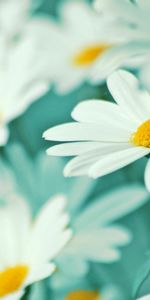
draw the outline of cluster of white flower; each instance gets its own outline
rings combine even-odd
[[[145,186],[133,184],[127,185],[113,190],[113,194],[109,193],[85,205],[85,201],[87,190],[92,190],[93,180],[79,178],[74,189],[78,190],[80,181],[82,186],[80,199],[71,199],[67,201],[66,196],[59,194],[59,189],[45,204],[33,221],[31,212],[26,200],[21,199],[16,188],[19,182],[4,161],[0,158],[0,197],[7,202],[0,206],[0,238],[1,242],[0,257],[0,299],[7,300],[17,300],[22,298],[29,299],[26,293],[26,287],[53,274],[51,282],[55,291],[62,283],[60,276],[84,277],[89,271],[89,262],[110,263],[120,261],[122,254],[120,248],[129,245],[133,237],[132,232],[123,225],[113,224],[148,202],[150,187],[150,106],[150,37],[149,33],[150,17],[150,0],[95,0],[90,4],[83,0],[67,0],[59,6],[57,18],[44,14],[32,13],[32,0],[0,0],[0,145],[5,153],[12,137],[9,128],[10,122],[25,113],[31,104],[51,90],[56,94],[63,97],[76,90],[86,83],[90,86],[98,87],[100,92],[104,85],[109,99],[89,99],[82,101],[76,105],[71,114],[74,121],[52,127],[44,132],[43,136],[46,140],[60,143],[52,146],[46,151],[49,156],[72,157],[64,169],[64,177],[88,176],[94,179],[110,174],[143,157],[147,157],[148,161],[146,166],[144,178]],[[112,284],[108,286],[104,283],[102,289],[73,289],[65,294],[65,300],[124,300],[122,293],[119,288]],[[55,158],[51,158],[49,173],[44,173],[42,178],[34,184],[39,194],[41,193],[39,184],[49,177],[51,165],[56,172]],[[32,166],[27,173],[28,164],[25,160],[26,169],[19,172],[19,176],[23,181],[30,176],[35,179],[36,173],[32,174]],[[141,300],[150,300],[150,289],[134,296]],[[49,159],[44,152],[44,159],[40,157],[38,163],[45,171]],[[20,165],[18,147],[13,154]],[[41,119],[44,112],[40,111]],[[119,202],[122,196],[124,201]],[[50,187],[48,183],[45,189]],[[34,196],[32,192],[29,198]]]

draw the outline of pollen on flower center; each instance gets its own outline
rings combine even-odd
[[[100,297],[98,292],[96,291],[89,291],[79,290],[77,291],[76,291],[69,293],[66,299],[67,300],[78,300],[76,299],[81,300],[96,300],[101,299],[98,297]]]
[[[145,147],[150,148],[150,120],[146,120],[148,121],[145,121],[142,125],[138,127],[137,131],[132,135],[131,140],[132,143],[137,146],[141,146]]]
[[[103,54],[110,46],[106,44],[99,44],[101,45],[96,45],[85,48],[78,53],[74,55],[72,61],[75,66],[86,66],[94,62],[98,57],[99,56]]]
[[[18,290],[22,285],[28,273],[29,268],[27,267],[29,266],[22,265],[18,265],[13,267],[8,268],[3,271],[0,272],[0,297],[3,297]]]

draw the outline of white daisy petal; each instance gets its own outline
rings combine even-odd
[[[100,155],[106,154],[111,152],[114,151],[120,150],[120,149],[128,147],[128,144],[126,143],[117,143],[91,142],[74,142],[70,143],[66,143],[57,145],[52,147],[47,150],[47,154],[49,155],[60,156],[73,156],[85,154],[90,155],[91,152],[91,155],[93,150],[93,156],[98,153]]]
[[[112,195],[112,191],[106,193],[101,199],[97,196],[97,200],[86,208],[85,208],[83,213],[78,215],[75,222],[75,227],[76,231],[82,228],[82,230],[87,230],[92,228],[96,228],[101,225],[102,226],[114,222],[119,219],[130,213],[141,206],[148,201],[149,195],[144,186],[136,184],[127,184],[115,189],[114,189]]]
[[[111,74],[107,81],[108,87],[112,95],[124,112],[128,114],[129,118],[133,119],[133,120],[137,121],[137,125],[143,122],[149,118],[150,114],[150,106],[149,104],[150,100],[150,96],[146,96],[145,102],[147,102],[147,106],[146,103],[144,106],[144,96],[141,100],[140,97],[140,92],[138,80],[130,73],[122,70],[114,72],[112,75]],[[149,108],[148,112],[147,108]]]
[[[148,295],[147,295],[137,299],[138,300],[150,300],[150,294]]]
[[[2,146],[6,144],[8,140],[9,136],[9,131],[7,127],[6,126],[4,127],[0,127],[0,146]]]
[[[1,223],[0,238],[3,244],[2,250],[1,250],[0,254],[1,264],[3,261],[3,266],[0,267],[3,267],[9,265],[15,265],[17,262],[19,256],[19,260],[22,260],[22,253],[26,246],[27,240],[27,238],[29,234],[29,226],[31,225],[30,221],[31,221],[29,209],[25,201],[22,200],[18,197],[12,197],[8,204],[0,209]],[[5,228],[5,231],[2,229]]]
[[[32,284],[37,281],[41,280],[51,275],[54,271],[56,267],[55,265],[51,263],[52,264],[48,263],[50,264],[46,263],[48,264],[43,264],[39,265],[37,263],[35,266],[31,266],[31,268],[29,272],[29,274],[25,283],[25,286]]]
[[[129,3],[129,0],[128,2],[123,0],[109,0],[103,1],[99,0],[95,0],[94,2],[94,6],[99,12],[103,12],[112,14],[116,16],[123,14],[123,11],[126,15],[126,10],[127,10],[132,7],[132,4]],[[130,11],[129,12],[130,14]]]
[[[90,169],[92,166],[93,165],[100,160],[100,156],[102,160],[103,158],[103,156],[106,155],[113,153],[116,155],[118,154],[116,153],[130,148],[129,144],[121,143],[116,143],[112,144],[108,143],[109,144],[98,143],[100,144],[99,148],[95,149],[83,154],[84,155],[80,155],[72,159],[66,166],[64,170],[64,175],[67,176],[76,176],[88,174]]]
[[[73,255],[75,254],[80,257],[85,256],[87,260],[91,260],[95,261],[106,262],[116,261],[116,260],[120,259],[120,251],[116,249],[119,246],[123,246],[127,244],[131,241],[131,236],[129,231],[122,229],[124,228],[118,227],[112,226],[112,227],[96,229],[91,231],[90,230],[83,232],[85,231],[83,231],[77,234],[69,244],[64,251],[66,255],[66,253],[69,255]]]
[[[68,124],[59,125],[50,129],[45,132],[43,136],[46,140],[61,141],[93,141],[114,142],[125,142],[129,140],[130,136],[129,132],[126,130],[121,128],[121,129],[114,125],[108,128],[106,124],[102,126],[96,124],[78,123],[66,123]]]
[[[83,80],[84,76],[84,70],[79,71],[81,72],[76,72],[76,70],[71,72],[70,73],[70,69],[69,72],[65,71],[65,76],[60,78],[60,81],[58,77],[57,80],[57,84],[55,88],[57,92],[58,93],[62,94],[62,95],[67,93],[74,89],[78,86],[80,85]]]
[[[3,300],[17,300],[21,299],[21,298],[24,294],[24,290],[20,290],[18,291],[3,297],[0,298]]]
[[[150,193],[150,160],[148,160],[148,162],[146,166],[145,173],[145,183],[148,190]]]
[[[119,46],[113,47],[107,50],[93,66],[91,70],[91,74],[90,78],[91,82],[96,83],[103,81],[107,77],[114,71],[120,67],[122,67],[129,64],[127,62],[129,58],[132,58],[136,56],[134,55],[138,55],[140,56],[145,54],[146,55],[148,54],[150,45],[148,43],[144,44],[142,43],[134,42],[126,45],[123,45],[125,44]]]
[[[103,124],[107,124],[107,126],[112,126],[116,125],[120,128],[126,129],[130,133],[132,129],[135,130],[135,125],[136,125],[132,120],[132,119],[125,115],[121,110],[119,106],[113,103],[101,100],[87,100],[89,101],[84,101],[77,105],[71,114],[73,118],[74,119],[79,122],[92,123],[97,124],[101,126],[103,126]]]
[[[75,142],[71,143],[66,143],[54,146],[48,149],[47,152],[48,155],[63,156],[73,156],[82,154],[91,150],[93,150],[100,147],[100,146],[99,142]]]
[[[131,147],[133,148],[126,149],[116,153],[109,154],[103,157],[92,166],[89,171],[89,176],[95,178],[106,175],[107,174],[115,171],[125,166],[150,153],[150,149],[142,147]]]
[[[80,38],[82,39],[83,38],[89,40],[89,34],[91,37],[94,33],[94,27],[92,23],[92,16],[95,23],[96,15],[93,11],[92,13],[91,7],[88,4],[84,2],[74,1],[70,1],[65,4],[65,5],[61,7],[61,13],[66,25],[71,32],[75,34],[80,34]],[[82,24],[82,26],[79,25]],[[86,33],[86,37],[85,35]]]
[[[32,264],[36,261],[40,260],[45,261],[52,259],[56,256],[62,247],[64,246],[71,236],[71,230],[64,230],[68,224],[69,220],[68,215],[62,213],[66,202],[65,196],[59,195],[51,199],[47,202],[41,211],[35,222],[34,227],[33,225],[31,239],[28,250],[28,257],[31,257],[31,262]],[[31,249],[32,249],[33,257],[30,255]],[[39,236],[41,237],[39,240]]]

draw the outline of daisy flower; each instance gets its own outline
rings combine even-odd
[[[40,19],[29,22],[26,28],[25,32],[19,40],[15,43],[9,46],[2,43],[0,46],[0,98],[3,99],[0,104],[0,146],[6,144],[9,135],[8,124],[12,120],[17,117],[25,111],[30,104],[48,91],[50,87],[50,81],[47,76],[47,72],[49,72],[49,69],[47,65],[49,42],[47,42],[47,34],[49,22]]]
[[[94,4],[96,11],[100,12],[100,19],[102,14],[106,17],[111,19],[109,27],[116,26],[122,30],[122,34],[124,35],[123,31],[130,33],[126,41],[121,44],[117,44],[112,47],[103,55],[102,59],[97,62],[97,66],[93,69],[92,74],[92,82],[94,83],[99,82],[104,79],[109,75],[116,69],[117,69],[121,66],[134,67],[139,65],[142,57],[142,59],[149,54],[150,47],[149,28],[149,23],[150,5],[149,1],[145,0],[129,1],[131,0],[95,0]]]
[[[74,210],[73,214],[71,208],[74,203],[70,198],[68,202],[70,206],[68,212],[71,222],[71,227],[73,232],[73,236],[69,243],[64,248],[56,260],[56,264],[59,271],[51,278],[50,283],[52,288],[56,290],[56,291],[64,286],[67,286],[71,278],[81,278],[90,272],[90,266],[89,262],[108,264],[116,262],[120,260],[122,256],[121,249],[124,246],[129,244],[132,238],[129,230],[122,226],[115,223],[120,220],[146,203],[149,195],[145,188],[140,185],[125,185],[114,190],[96,198],[97,199],[92,199],[91,204],[85,206],[79,210]]]
[[[121,44],[131,38],[132,34],[130,30],[126,31],[115,24],[113,26],[108,18],[100,17],[92,8],[92,7],[83,1],[68,1],[63,5],[61,7],[61,23],[52,23],[53,27],[49,38],[51,39],[51,48],[50,52],[51,54],[49,59],[51,72],[56,88],[57,92],[62,93],[68,92],[80,85],[85,81],[90,79],[92,69],[94,71],[98,63],[106,52],[115,45]]]
[[[46,203],[34,220],[32,220],[29,207],[25,201],[17,197],[9,199],[8,203],[0,207],[0,224],[1,230],[0,235],[1,239],[0,272],[0,299],[16,300],[20,298],[24,292],[24,290],[28,285],[45,278],[51,275],[55,269],[55,265],[49,261],[53,260],[66,243],[70,237],[71,233],[69,229],[65,229],[68,223],[68,216],[63,212],[65,204],[65,199],[61,196],[58,195]]]
[[[70,142],[63,144],[54,146],[47,150],[48,155],[69,156],[76,156],[66,166],[64,170],[65,176],[72,176],[87,175],[96,178],[113,172],[149,154],[150,150],[150,96],[146,91],[140,90],[137,79],[133,75],[128,72],[120,70],[113,73],[107,80],[108,89],[117,103],[112,103],[101,100],[91,100],[80,103],[72,112],[72,116],[77,122],[69,123],[57,126],[48,130],[44,133],[44,137],[49,140]],[[150,162],[148,161],[145,174],[145,179],[147,187],[150,191]]]
[[[57,270],[50,279],[51,289],[55,293],[59,292],[60,285],[63,288],[69,279],[73,285],[76,279],[79,281],[84,278],[86,274],[89,274],[91,263],[103,263],[107,269],[108,264],[119,261],[123,257],[125,258],[126,249],[122,249],[129,244],[132,238],[130,231],[121,225],[121,219],[132,213],[148,202],[149,195],[143,185],[137,184],[131,185],[127,184],[115,189],[108,191],[106,186],[104,193],[103,184],[99,194],[96,198],[92,196],[95,191],[97,181],[91,180],[87,177],[76,177],[66,181],[62,174],[62,170],[64,166],[63,160],[56,157],[48,157],[42,150],[33,160],[21,146],[14,144],[4,149],[5,161],[1,156],[0,161],[0,195],[5,199],[9,199],[9,195],[16,197],[16,194],[23,195],[30,204],[33,214],[36,215],[40,207],[57,192],[63,193],[68,200],[66,209],[67,213],[70,217],[70,226],[73,233],[72,238],[56,257],[55,262]],[[40,241],[41,235],[37,235],[40,242],[40,247],[44,246],[48,250],[43,240],[48,233],[44,226],[45,234],[42,230],[42,242]],[[44,217],[45,226],[47,226],[47,219],[50,214],[47,210],[47,218]],[[38,290],[36,296],[34,295],[33,299],[39,296]],[[60,201],[64,202],[64,197],[61,197]],[[101,297],[103,294],[103,289],[101,288]],[[86,290],[83,285],[81,290]],[[55,299],[61,299],[59,296]]]

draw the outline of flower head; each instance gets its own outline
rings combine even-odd
[[[149,53],[150,46],[149,29],[149,20],[150,6],[149,1],[143,1],[139,0],[135,1],[125,0],[94,0],[94,6],[97,12],[99,12],[99,18],[103,15],[110,20],[110,28],[116,25],[117,29],[122,35],[126,35],[126,39],[121,43],[116,44],[113,48],[111,48],[103,55],[102,59],[98,61],[97,66],[92,71],[92,82],[96,83],[104,79],[109,75],[116,69],[122,66],[126,66],[131,68],[140,67],[141,63],[141,59],[145,59]]]
[[[44,133],[44,137],[48,140],[63,141],[72,142],[54,146],[48,150],[48,154],[52,155],[69,156],[77,156],[69,162],[65,168],[64,173],[67,176],[89,175],[94,178],[102,176],[117,170],[125,166],[150,153],[150,96],[147,92],[140,89],[137,79],[131,74],[125,71],[115,71],[108,79],[107,84],[110,91],[117,104],[108,102],[101,100],[91,100],[80,103],[73,111],[72,116],[77,122],[57,126],[48,130]],[[150,166],[149,162],[146,171],[146,182],[149,189]]]
[[[68,223],[68,216],[63,212],[65,203],[65,199],[59,196],[49,200],[35,219],[36,220],[32,220],[30,213],[29,207],[25,201],[17,197],[10,200],[5,205],[0,207],[0,224],[1,230],[0,234],[1,238],[1,252],[0,265],[1,263],[0,272],[0,299],[4,299],[8,296],[8,299],[19,299],[27,286],[34,282],[50,276],[53,272],[56,266],[51,262],[68,240],[71,234],[69,229],[65,229]]]
[[[70,217],[73,234],[72,238],[57,258],[56,261],[58,272],[54,274],[50,281],[53,288],[57,290],[61,288],[65,285],[67,286],[69,281],[73,279],[82,278],[89,273],[91,264],[89,262],[108,264],[121,260],[123,251],[122,247],[127,246],[130,242],[132,237],[131,236],[130,231],[123,226],[115,224],[120,219],[129,214],[148,201],[148,194],[144,187],[136,185],[132,185],[128,186],[126,185],[116,189],[112,192],[106,193],[102,196],[100,196],[96,199],[92,199],[91,203],[76,213],[70,213]],[[69,199],[70,207],[73,203],[72,199]]]
[[[29,22],[27,26],[19,40],[9,45],[2,43],[0,46],[0,116],[0,146],[6,144],[9,136],[8,123],[23,113],[29,106],[33,102],[37,100],[50,89],[50,79],[48,79],[47,75],[49,71],[47,64],[48,55],[49,43],[47,39],[50,24],[46,21],[38,19]]]
[[[83,1],[67,1],[61,8],[61,23],[53,23],[53,24],[50,36],[51,42],[50,56],[49,60],[51,65],[51,70],[52,78],[55,84],[57,91],[63,93],[68,92],[80,85],[85,81],[89,80],[91,75],[90,76],[92,70],[94,71],[98,63],[106,52],[107,53],[113,46],[126,40],[126,35],[118,32],[116,25],[110,26],[109,18],[104,18],[104,16],[99,17],[99,15],[94,11],[90,5]]]

